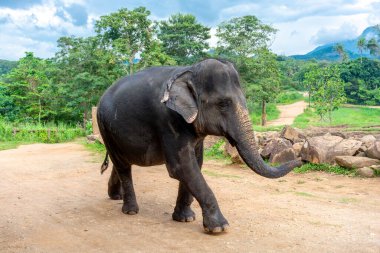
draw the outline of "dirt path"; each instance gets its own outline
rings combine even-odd
[[[380,252],[380,178],[372,179],[351,178],[320,173],[313,173],[304,175],[292,174],[280,179],[271,180],[260,177],[243,167],[224,165],[219,162],[209,161],[205,163],[203,171],[208,182],[218,198],[220,206],[231,226],[229,232],[216,236],[203,234],[201,212],[198,204],[194,203],[197,221],[189,223],[180,223],[170,220],[176,197],[177,182],[169,177],[163,165],[145,168],[134,167],[133,174],[140,211],[139,215],[129,216],[121,213],[121,201],[110,201],[105,193],[109,172],[102,176],[98,173],[101,157],[89,153],[80,144],[68,143],[65,144],[38,144],[23,146],[17,149],[0,152],[1,175],[0,180],[0,252],[319,252]]]
[[[298,115],[302,114],[307,107],[307,103],[304,101],[300,101],[295,103],[287,105],[280,105],[276,107],[280,110],[280,115],[278,119],[271,121],[267,122],[267,126],[274,126],[289,125],[293,124],[294,120]]]

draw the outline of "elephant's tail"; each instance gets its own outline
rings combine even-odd
[[[109,163],[108,156],[108,152],[106,152],[106,155],[103,163],[101,167],[101,170],[100,171],[102,175],[104,171],[107,170]]]

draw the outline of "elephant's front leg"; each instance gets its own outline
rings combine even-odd
[[[180,182],[179,185],[178,194],[176,204],[174,211],[172,215],[173,220],[175,220],[181,222],[190,222],[195,220],[195,214],[190,207],[194,199],[192,195],[183,182]],[[200,168],[201,169],[203,162],[203,141],[202,141],[196,146],[195,151],[195,153],[199,169]]]
[[[205,231],[215,233],[225,231],[229,224],[220,211],[217,201],[213,193],[209,187],[200,171],[194,149],[187,147],[180,148],[178,152],[170,152],[170,154],[166,154],[167,158],[169,174],[180,181],[197,200],[202,208],[203,220],[203,224]]]

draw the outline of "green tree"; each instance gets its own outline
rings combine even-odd
[[[345,50],[344,49],[343,45],[341,43],[337,43],[339,44],[336,44],[334,48],[335,50],[339,55],[339,58],[340,56],[342,62],[347,60],[348,58],[348,56]]]
[[[164,52],[162,46],[160,42],[156,40],[153,40],[149,46],[147,48],[141,55],[141,59],[139,63],[138,64],[138,68],[141,69],[152,66],[173,65],[177,64],[175,60]]]
[[[280,91],[280,76],[278,64],[276,60],[276,55],[271,52],[267,49],[262,49],[258,51],[254,57],[248,58],[245,60],[245,64],[241,67],[240,71],[242,79],[244,80],[243,84],[246,94],[248,100],[258,102],[261,104],[261,125],[265,126],[267,121],[266,106],[267,102],[273,102]]]
[[[314,84],[312,96],[313,102],[313,106],[318,114],[322,120],[327,113],[330,124],[332,120],[331,112],[339,108],[340,105],[346,101],[344,90],[344,83],[340,76],[340,68],[336,65],[332,65],[322,68],[314,68],[311,75],[307,75],[307,81]]]
[[[19,60],[17,67],[12,69],[4,78],[6,85],[7,92],[2,93],[9,93],[17,112],[18,118],[28,121],[37,121],[40,123],[42,119],[48,120],[52,113],[50,106],[50,103],[52,95],[51,83],[47,75],[47,71],[50,63],[48,61],[35,57],[32,52],[27,52],[25,56]]]
[[[237,60],[243,60],[256,54],[260,49],[267,48],[270,43],[272,37],[277,30],[270,26],[271,25],[263,24],[256,16],[242,16],[244,17],[234,18],[218,25],[216,35],[218,38],[217,47],[217,51],[219,55],[230,57],[237,57]]]
[[[363,50],[365,49],[366,45],[366,41],[364,37],[362,37],[358,39],[357,44],[358,49],[360,54],[361,64],[362,62]]]
[[[172,57],[180,64],[190,64],[206,56],[205,52],[209,47],[207,40],[211,37],[209,33],[210,28],[198,23],[194,15],[188,14],[180,14],[180,13],[171,16],[167,21],[161,21],[157,23],[157,38],[162,41],[165,53]]]
[[[148,17],[150,15],[150,11],[143,7],[138,7],[133,10],[129,10],[124,7],[116,12],[101,17],[95,24],[95,30],[106,45],[112,47],[115,53],[118,57],[118,60],[127,64],[129,75],[133,74],[136,58],[138,53],[143,53],[150,44],[152,36],[151,26],[152,22]]]
[[[375,38],[372,38],[367,42],[366,47],[369,51],[370,53],[370,55],[376,56],[380,54],[380,47],[378,43]]]
[[[109,86],[123,74],[121,63],[117,59],[113,52],[102,46],[98,37],[90,37],[86,38],[76,37],[61,37],[58,41],[58,46],[59,50],[54,59],[56,70],[54,74],[54,86],[59,95],[56,100],[56,111],[59,111],[59,119],[73,122],[77,122],[82,119],[84,125],[89,116],[89,112],[92,106],[96,105],[102,93]]]

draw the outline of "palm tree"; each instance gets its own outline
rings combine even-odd
[[[366,46],[366,47],[369,51],[371,55],[375,56],[379,54],[380,52],[380,47],[378,43],[375,38],[370,39],[367,43]]]
[[[348,56],[347,58],[347,53],[346,53],[342,44],[340,43],[338,43],[334,48],[335,50],[339,55],[342,61],[343,61],[347,60]]]
[[[362,65],[362,61],[363,51],[366,46],[366,41],[364,37],[360,37],[362,38],[359,38],[357,42],[357,46],[359,50],[360,54],[361,63]]]

